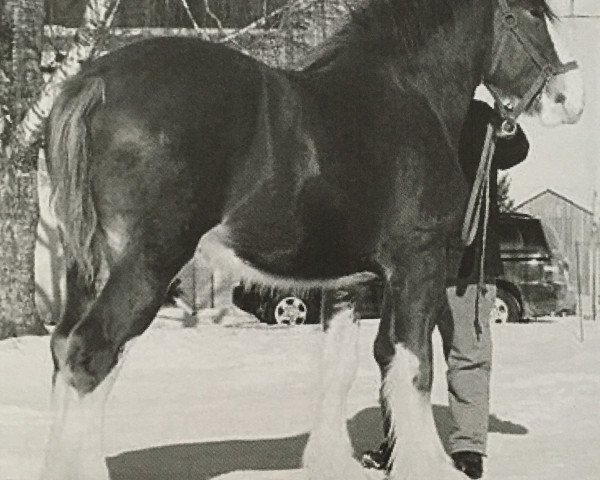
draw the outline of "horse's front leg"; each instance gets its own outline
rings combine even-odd
[[[388,474],[390,480],[434,480],[464,479],[465,477],[454,469],[444,451],[436,430],[432,412],[430,397],[433,377],[431,336],[440,307],[446,302],[445,287],[446,262],[444,245],[440,234],[420,232],[387,253],[385,264],[388,274],[381,322],[375,346],[375,355],[382,372],[382,405],[384,409],[388,440],[391,451]]]
[[[353,452],[348,433],[346,416],[347,396],[355,377],[358,366],[358,324],[354,309],[356,292],[352,291],[339,291],[335,292],[323,292],[322,321],[325,334],[321,367],[321,382],[319,398],[314,426],[304,453],[304,465],[310,480],[362,480],[366,478],[360,464],[353,459]]]

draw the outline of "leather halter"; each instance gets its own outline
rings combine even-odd
[[[529,40],[520,33],[517,18],[509,6],[506,0],[498,0],[502,15],[502,33],[497,51],[493,59],[490,73],[494,73],[501,58],[501,53],[506,42],[511,36],[517,41],[539,70],[539,74],[533,83],[517,104],[513,106],[506,106],[501,100],[500,93],[493,87],[487,85],[496,102],[499,111],[504,120],[501,128],[506,134],[516,129],[516,120],[539,93],[547,82],[553,77],[575,69],[579,66],[576,61],[572,61],[555,65],[539,53]]]

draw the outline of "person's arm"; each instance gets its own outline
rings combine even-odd
[[[529,150],[529,143],[527,138],[521,127],[517,124],[517,131],[513,136],[505,138],[497,138],[494,156],[492,160],[494,168],[502,170],[508,169],[522,162],[527,157]]]
[[[461,166],[468,182],[472,184],[479,164],[486,134],[488,124],[494,121],[494,111],[487,103],[472,99],[462,128],[458,153]]]

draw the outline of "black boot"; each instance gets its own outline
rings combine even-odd
[[[470,451],[461,451],[452,454],[451,456],[453,460],[455,468],[464,473],[471,479],[481,479],[483,472],[483,461],[481,453]]]

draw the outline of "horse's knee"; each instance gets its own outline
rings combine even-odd
[[[407,381],[418,391],[425,393],[431,392],[433,377],[433,367],[432,358],[428,350],[424,349],[412,348],[403,343],[398,343],[392,346],[389,342],[378,342],[376,338],[374,350],[375,358],[380,368],[383,380],[385,380],[391,370],[399,371],[408,376]],[[397,365],[405,365],[399,369]]]

